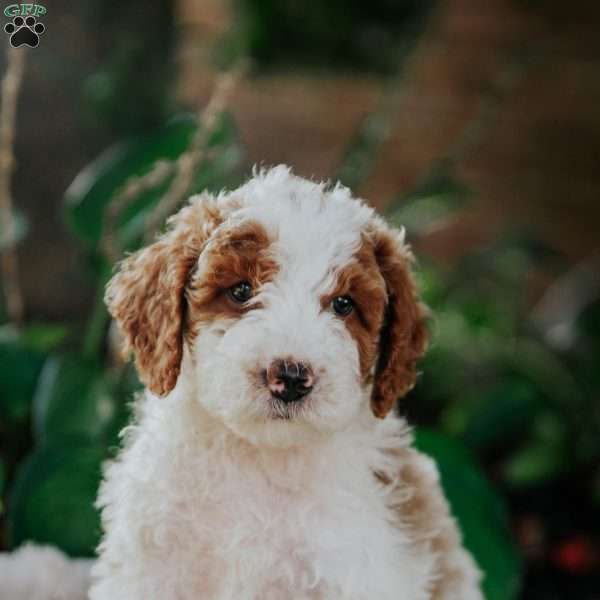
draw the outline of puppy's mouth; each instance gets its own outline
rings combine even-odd
[[[300,402],[286,403],[274,396],[270,396],[268,403],[268,418],[272,420],[294,421],[299,420],[306,415],[310,401],[309,397]]]

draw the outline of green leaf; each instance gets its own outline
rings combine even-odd
[[[563,449],[542,441],[535,440],[520,450],[508,461],[503,470],[504,477],[509,484],[516,487],[533,486],[543,483],[559,475],[567,465]]]
[[[538,485],[558,476],[564,472],[569,466],[569,454],[566,447],[566,425],[561,415],[549,410],[537,417],[532,433],[531,439],[506,462],[503,469],[504,478],[510,485],[518,487]]]
[[[44,358],[42,354],[29,348],[20,340],[10,341],[0,341],[0,419],[4,418],[9,421],[17,421],[22,420],[27,416],[39,374],[41,370]]]
[[[197,129],[197,121],[192,115],[182,115],[172,119],[162,128],[154,134],[119,144],[107,150],[77,176],[65,194],[67,221],[74,233],[92,250],[96,247],[101,237],[105,210],[114,194],[132,177],[139,177],[149,172],[158,159],[174,160],[185,151]],[[222,115],[215,130],[210,137],[208,146],[215,154],[203,162],[196,177],[193,192],[206,187],[219,189],[225,185],[239,163],[240,153],[236,143],[233,122],[227,115]],[[154,206],[168,187],[171,176],[163,184],[141,194],[123,213],[119,222],[120,232],[125,242],[129,242],[132,232],[122,232],[125,227],[133,227],[133,234],[142,230],[144,213]]]
[[[76,436],[91,440],[103,440],[105,432],[111,428],[112,422],[118,412],[111,384],[103,374],[98,364],[72,355],[50,357],[46,362],[39,380],[33,403],[33,424],[34,434],[37,440],[45,443],[52,440]]]
[[[101,474],[101,466],[105,453],[101,447],[74,440],[69,443],[48,445],[34,452],[19,469],[10,499],[8,515],[9,544],[13,549],[28,540],[54,545],[73,556],[91,555],[99,540],[100,528],[99,516],[94,506]]]
[[[511,538],[506,511],[501,499],[493,490],[476,465],[465,447],[449,438],[430,431],[421,430],[416,433],[416,446],[436,460],[440,473],[442,484],[452,510],[460,525],[464,538],[465,545],[471,553],[484,574],[483,588],[487,600],[516,600],[519,591],[521,564]]]
[[[65,325],[59,324],[37,323],[33,323],[27,325],[22,331],[21,335],[24,342],[29,348],[42,352],[48,352],[54,349],[65,341],[69,333],[69,328]]]

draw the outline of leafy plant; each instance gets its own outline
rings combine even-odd
[[[463,251],[450,267],[425,251],[427,235],[460,219],[475,193],[454,176],[451,161],[439,161],[425,178],[391,204],[388,216],[394,225],[407,227],[409,240],[419,249],[419,282],[432,313],[432,345],[423,363],[420,384],[401,407],[417,424],[416,446],[436,459],[447,496],[462,529],[465,541],[485,575],[484,588],[487,600],[513,600],[519,595],[522,561],[511,535],[511,525],[523,496],[532,490],[559,490],[576,473],[583,484],[582,514],[597,516],[600,509],[600,378],[596,363],[600,350],[600,304],[593,276],[594,266],[567,271],[562,259],[526,232],[512,232],[485,246]],[[128,403],[140,386],[132,369],[115,360],[109,351],[108,318],[101,296],[115,258],[106,252],[111,239],[118,253],[138,248],[152,232],[147,225],[177,177],[177,162],[204,127],[192,115],[177,115],[149,134],[129,139],[107,150],[80,173],[66,193],[65,218],[72,232],[87,251],[98,292],[85,333],[79,335],[72,326],[29,324],[19,330],[7,324],[0,328],[0,491],[6,516],[7,542],[13,547],[29,539],[54,544],[74,555],[91,555],[98,540],[100,522],[93,506],[103,461],[115,454],[120,432],[129,419]],[[186,193],[232,186],[239,182],[240,149],[233,120],[222,112],[207,133],[206,143]],[[384,121],[373,119],[350,147],[339,176],[357,187],[371,170],[373,146],[379,147],[386,136],[376,127]],[[533,274],[542,276],[578,300],[569,303],[533,302],[528,292]],[[115,201],[133,180],[139,187],[114,215]],[[542,506],[539,518],[552,529],[554,517]],[[159,164],[166,166],[150,185],[143,185]],[[27,234],[23,219],[17,219],[16,237]]]
[[[129,419],[128,405],[140,385],[131,367],[112,362],[105,345],[108,317],[101,296],[111,267],[101,242],[107,233],[107,213],[119,191],[133,178],[142,178],[150,172],[158,161],[175,161],[187,149],[201,127],[192,115],[178,115],[152,134],[126,141],[109,150],[82,171],[66,193],[65,216],[73,232],[89,251],[91,269],[96,273],[99,294],[84,338],[75,338],[63,327],[39,325],[29,326],[20,331],[7,326],[0,332],[0,428],[3,434],[2,453],[6,467],[7,541],[12,548],[27,540],[53,544],[73,555],[91,555],[99,541],[99,519],[94,503],[100,478],[102,463],[113,455],[119,443],[118,435]],[[189,187],[188,194],[208,189],[218,190],[237,181],[236,169],[241,155],[233,123],[225,113],[215,121],[206,141],[206,158],[200,162]],[[128,250],[137,248],[146,232],[146,221],[177,175],[174,169],[159,183],[140,190],[115,223],[119,247]]]
[[[102,237],[106,223],[105,214],[111,200],[130,178],[146,176],[158,160],[175,160],[186,150],[197,131],[198,123],[193,115],[186,114],[173,117],[162,127],[152,134],[120,143],[106,151],[79,174],[65,194],[67,221],[72,231],[90,250],[99,252],[98,245]],[[197,170],[189,194],[208,189],[217,190],[231,182],[232,174],[239,163],[241,154],[235,138],[235,129],[230,116],[223,114],[210,136],[207,146],[210,156]],[[140,239],[143,233],[145,220],[172,182],[174,172],[158,184],[137,194],[134,202],[124,210],[117,224],[118,234],[123,247],[131,249]]]

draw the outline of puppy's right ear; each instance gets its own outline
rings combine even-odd
[[[417,376],[417,362],[426,351],[428,336],[426,320],[428,312],[419,299],[411,272],[412,254],[404,242],[402,233],[387,226],[382,220],[378,220],[376,229],[373,235],[375,256],[386,285],[388,297],[386,318],[380,334],[379,355],[375,375],[371,404],[374,415],[379,418],[384,418],[393,407],[397,399],[402,396],[414,386]]]
[[[168,231],[151,245],[125,258],[118,266],[118,270],[107,286],[105,299],[109,312],[116,321],[124,337],[124,351],[133,352],[138,373],[141,380],[156,395],[165,395],[173,389],[179,376],[183,347],[183,330],[185,310],[185,290],[190,272],[194,268],[205,244],[214,229],[222,220],[215,198],[208,195],[192,198],[189,204],[168,220]]]

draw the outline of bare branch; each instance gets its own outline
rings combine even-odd
[[[152,190],[166,181],[174,173],[176,165],[174,161],[163,159],[156,162],[148,173],[138,177],[134,176],[127,180],[110,201],[104,217],[103,230],[104,234],[101,241],[101,249],[111,263],[115,262],[120,258],[121,252],[120,243],[116,235],[118,219],[125,209],[133,203],[142,193]]]
[[[198,128],[187,150],[176,161],[176,174],[169,188],[146,222],[145,240],[151,239],[165,220],[185,199],[190,190],[196,170],[206,155],[208,142],[214,130],[218,118],[226,109],[231,96],[239,81],[247,69],[247,63],[243,61],[231,70],[222,74],[218,77],[211,97],[199,116]]]
[[[17,240],[11,186],[13,173],[15,165],[14,148],[17,102],[24,71],[26,52],[24,48],[16,48],[9,46],[7,52],[7,68],[1,83],[0,132],[0,222],[4,243],[0,249],[1,269],[8,316],[13,323],[18,326],[22,323],[24,312],[24,305],[19,280],[18,258],[16,251]]]
[[[156,188],[174,175],[172,182],[162,198],[148,218],[145,228],[145,239],[150,239],[168,216],[185,198],[191,187],[194,175],[200,163],[210,156],[207,145],[216,125],[218,117],[226,108],[230,97],[239,80],[247,70],[247,63],[243,60],[238,66],[218,77],[212,95],[204,109],[200,113],[198,119],[198,128],[187,149],[175,160],[162,159],[157,161],[148,173],[139,177],[134,176],[127,180],[109,202],[104,219],[101,249],[110,262],[114,262],[120,258],[122,249],[116,233],[118,220],[124,210],[137,200],[140,194]]]

